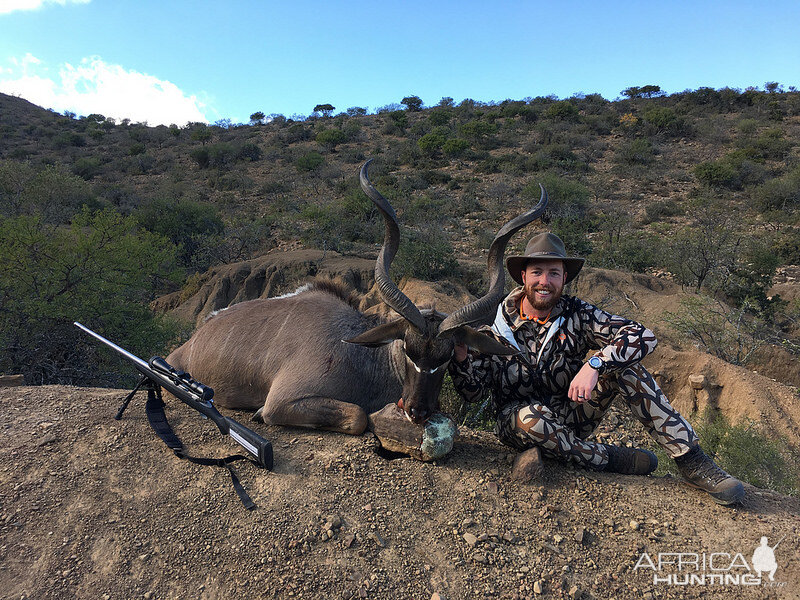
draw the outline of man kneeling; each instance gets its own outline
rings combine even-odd
[[[561,239],[549,232],[531,238],[523,256],[509,256],[506,263],[510,276],[522,286],[513,290],[499,306],[494,324],[481,330],[520,351],[519,355],[489,356],[467,351],[466,345],[457,345],[449,368],[456,389],[466,401],[476,401],[490,388],[496,415],[496,432],[502,443],[523,451],[515,463],[515,473],[534,478],[541,467],[541,456],[571,461],[588,468],[644,476],[657,467],[656,455],[647,450],[614,446],[585,440],[598,425],[618,394],[651,436],[673,458],[686,482],[709,493],[715,501],[728,506],[744,498],[742,483],[722,470],[704,453],[690,424],[673,408],[650,373],[639,362],[657,346],[654,334],[639,323],[608,313],[577,298],[562,295],[563,287],[577,276],[585,260],[567,256]],[[584,363],[589,350],[597,351]]]

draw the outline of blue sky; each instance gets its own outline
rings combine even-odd
[[[373,110],[414,93],[430,106],[445,96],[485,101],[555,94],[562,98],[578,93],[599,93],[611,100],[630,85],[658,84],[669,93],[702,86],[731,87],[763,86],[768,80],[800,88],[800,4],[797,0],[657,2],[496,2],[413,0],[403,2],[297,1],[292,2],[149,0],[0,0],[0,92],[18,95],[47,108],[84,114],[94,113],[156,124],[228,118],[246,123],[253,112],[308,115],[317,103],[331,103],[339,110],[358,105]]]

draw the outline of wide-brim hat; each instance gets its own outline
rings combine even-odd
[[[523,284],[521,274],[527,263],[531,260],[563,260],[566,273],[565,284],[573,280],[578,275],[586,259],[567,256],[563,241],[553,233],[547,232],[536,235],[527,244],[524,256],[509,256],[506,260],[506,266],[512,278],[519,284]]]

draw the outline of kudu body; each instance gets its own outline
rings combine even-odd
[[[401,315],[399,319],[383,322],[377,317],[361,313],[336,284],[318,281],[287,296],[242,302],[217,313],[205,322],[189,341],[169,355],[167,361],[215,389],[217,405],[230,408],[258,409],[257,417],[267,423],[325,429],[360,435],[367,426],[367,414],[392,403],[400,403],[409,419],[420,424],[439,409],[438,398],[447,365],[452,356],[455,342],[463,342],[485,353],[509,354],[515,351],[470,327],[492,321],[504,291],[503,255],[509,238],[519,229],[539,217],[548,203],[545,191],[536,207],[503,225],[491,245],[488,260],[491,287],[485,296],[447,316],[430,309],[421,310],[399,290],[389,276],[389,267],[399,245],[399,226],[393,209],[367,179],[368,160],[360,171],[361,186],[385,218],[385,241],[376,263],[375,279],[383,301]]]

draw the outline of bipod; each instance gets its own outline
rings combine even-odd
[[[143,376],[131,392],[127,395],[114,418],[116,420],[120,420],[122,417],[124,412],[127,408],[133,397],[139,390],[143,388],[148,391],[148,396],[156,392],[155,388],[159,388],[157,392],[160,392],[160,386],[152,382],[148,377]],[[157,394],[160,398],[160,393]]]

